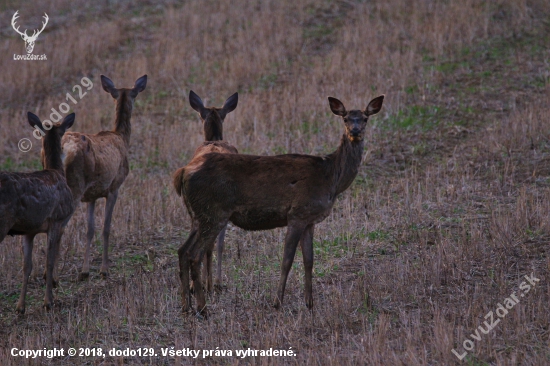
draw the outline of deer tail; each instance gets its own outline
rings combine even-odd
[[[184,192],[183,176],[184,176],[185,171],[185,167],[183,167],[179,169],[173,174],[173,184],[177,193],[179,196],[183,196]]]

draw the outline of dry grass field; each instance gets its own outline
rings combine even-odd
[[[148,74],[147,88],[136,99],[132,119],[130,174],[121,188],[111,229],[110,276],[105,280],[99,275],[104,199],[96,210],[96,237],[89,281],[77,282],[86,240],[85,205],[80,204],[64,233],[58,266],[59,286],[54,293],[56,305],[50,313],[41,309],[44,294],[45,234],[36,238],[26,315],[20,318],[14,311],[22,282],[21,237],[7,237],[0,246],[0,365],[239,364],[380,365],[550,365],[550,3],[546,0],[421,0],[177,1],[167,0],[42,0],[38,2],[0,1],[0,170],[29,171],[40,169],[40,147],[25,119],[28,110],[46,120],[85,75],[95,86],[72,107],[77,116],[73,130],[91,133],[114,128],[114,103],[100,85],[100,74],[108,75],[118,87],[131,87],[139,75]],[[329,217],[315,228],[314,309],[311,313],[304,304],[302,255],[299,249],[286,288],[285,304],[279,311],[271,307],[279,277],[285,229],[250,233],[229,225],[224,262],[224,289],[208,296],[209,320],[182,314],[177,249],[189,235],[190,220],[182,201],[171,185],[171,173],[187,163],[202,140],[202,124],[186,98],[192,88],[209,105],[221,106],[228,96],[239,91],[239,106],[225,119],[224,138],[243,153],[262,155],[290,153],[327,154],[335,150],[343,132],[342,120],[331,113],[326,96],[338,97],[350,109],[363,109],[374,96],[386,94],[383,112],[371,118],[363,162],[355,182],[339,198]],[[76,348],[131,349],[155,347],[158,357],[67,357],[26,359],[10,356],[12,349]],[[48,61],[14,61],[12,54],[25,54],[24,43],[9,24],[18,9],[22,28],[37,27],[45,11],[51,19],[36,43],[34,54],[47,54]],[[232,351],[232,356],[161,357],[161,348]],[[521,300],[486,334],[479,330],[504,301],[514,293]],[[236,357],[236,350],[293,349],[294,357]],[[526,274],[541,280],[527,293],[520,288]],[[25,136],[35,143],[30,152],[21,152],[16,144]],[[452,350],[463,355],[464,345],[473,347],[460,362]]]

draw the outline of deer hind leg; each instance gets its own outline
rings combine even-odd
[[[17,313],[24,314],[25,312],[25,301],[28,282],[31,274],[33,265],[32,260],[33,241],[36,234],[28,234],[23,237],[23,251],[24,255],[23,272],[23,283],[21,291],[20,296],[16,309]]]
[[[204,252],[204,249],[200,249],[195,251],[191,257],[190,264],[191,278],[193,282],[194,294],[196,298],[197,304],[197,312],[202,315],[206,317],[206,302],[202,284],[201,282],[200,269],[201,258]]]
[[[224,246],[224,242],[227,226],[227,224],[221,231],[218,236],[217,239],[217,274],[216,285],[220,290],[222,286],[222,261]]]
[[[217,255],[217,277],[215,287],[221,289],[221,275],[222,259],[224,242],[225,234],[227,226],[224,226],[217,237],[216,241]],[[212,254],[213,250],[209,249],[206,252],[205,258],[203,262],[203,275],[206,281],[207,292],[211,293],[213,289],[213,285],[214,283],[212,277],[213,277],[212,262]]]
[[[188,312],[191,307],[191,294],[189,282],[189,266],[188,249],[193,245],[196,240],[197,236],[197,229],[193,229],[190,234],[187,240],[182,244],[178,250],[178,256],[180,272],[180,280],[182,284],[182,308],[183,312]]]
[[[95,214],[94,216],[95,209],[95,205],[96,201],[88,202],[87,209],[87,217],[88,227],[86,244],[86,248],[81,272],[78,278],[79,281],[83,281],[89,278],[90,260],[90,254],[91,244],[94,237],[95,231]]]
[[[211,293],[213,285],[212,280],[212,261],[213,251],[211,250],[206,250],[206,251],[203,262],[202,271],[202,277],[203,275],[205,282],[206,280],[206,286],[205,286],[208,293]]]
[[[311,310],[313,307],[312,284],[313,255],[313,241],[314,225],[310,223],[306,228],[303,233],[300,241],[303,257],[305,276],[305,301],[307,308]]]
[[[104,277],[108,277],[108,258],[109,238],[111,222],[113,210],[117,200],[118,194],[118,190],[114,192],[112,192],[108,195],[106,204],[105,209],[105,214],[103,234],[103,246],[102,265],[100,270],[100,274]]]
[[[205,259],[203,263],[203,275],[206,280],[206,284],[207,290],[210,294],[214,287],[221,291],[221,286],[222,282],[221,277],[222,260],[223,252],[224,241],[227,225],[223,227],[223,228],[218,235],[216,240],[217,256],[217,274],[216,283],[214,284],[212,277],[213,277],[212,262],[212,254],[213,250],[207,249]]]
[[[52,228],[48,232],[47,260],[46,263],[46,292],[44,302],[44,307],[46,310],[50,310],[53,304],[53,276],[54,268],[56,263],[59,250],[59,244],[63,231],[63,229],[60,224],[54,224]]]
[[[220,230],[200,232],[194,247],[190,248],[190,262],[191,278],[193,282],[194,293],[197,304],[197,310],[202,316],[207,317],[207,312],[205,296],[202,285],[201,280],[200,266],[204,253],[210,251],[210,255],[212,252],[212,247],[219,231]],[[211,248],[207,248],[209,244]]]
[[[277,298],[275,299],[274,306],[275,308],[279,308],[283,303],[284,292],[285,290],[287,278],[293,262],[295,255],[296,249],[301,237],[304,230],[304,227],[300,225],[292,225],[291,223],[288,227],[285,239],[285,242],[283,258],[281,269],[281,274],[277,294]]]
[[[222,228],[227,224],[227,220],[221,224],[219,221],[209,218],[210,221],[199,224],[196,241],[191,246],[187,248],[187,253],[191,274],[191,278],[193,282],[194,293],[197,303],[197,311],[206,318],[207,314],[205,295],[201,281],[201,274],[200,267],[203,255],[209,251],[212,252],[215,240]]]

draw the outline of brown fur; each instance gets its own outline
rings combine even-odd
[[[116,112],[115,129],[111,131],[102,131],[96,134],[87,134],[76,132],[69,133],[64,136],[62,142],[67,183],[71,189],[75,202],[88,202],[88,228],[86,252],[82,269],[79,278],[83,280],[89,277],[89,266],[90,248],[95,229],[94,219],[95,201],[100,198],[107,198],[103,236],[103,255],[100,273],[105,276],[108,274],[108,245],[112,212],[117,199],[119,189],[129,172],[128,154],[131,132],[131,126],[130,121],[135,97],[145,89],[147,79],[146,75],[138,79],[133,88],[116,88],[110,79],[102,75],[101,77],[103,89],[115,99],[116,105]]]
[[[217,153],[238,154],[237,149],[231,145],[223,141],[223,123],[227,114],[231,112],[237,107],[238,101],[238,93],[235,93],[226,100],[223,107],[219,108],[211,107],[209,108],[205,107],[200,97],[191,90],[189,96],[189,102],[193,109],[198,112],[203,122],[204,136],[205,142],[196,149],[192,161],[198,161],[200,156],[210,153]],[[222,279],[221,271],[225,232],[226,228],[224,227],[219,234],[217,240],[217,253],[218,257],[217,268],[217,284],[221,287]],[[207,250],[203,267],[207,290],[212,291],[213,284],[212,277],[212,250]],[[181,197],[183,186],[183,168],[175,172],[173,182],[176,191]],[[187,170],[191,170],[194,168],[188,165]],[[194,226],[195,220],[192,221]]]
[[[313,308],[312,285],[313,251],[313,237],[314,225],[322,221],[328,216],[337,196],[349,187],[357,174],[362,155],[364,130],[369,116],[381,110],[383,100],[382,96],[372,100],[365,111],[354,110],[347,112],[341,102],[334,98],[329,98],[331,108],[334,113],[343,117],[346,131],[337,150],[333,153],[323,157],[293,154],[274,156],[262,156],[210,153],[195,157],[183,170],[183,186],[181,190],[188,209],[195,222],[190,236],[178,251],[180,270],[180,278],[183,288],[183,308],[186,312],[190,307],[189,273],[191,277],[199,311],[206,314],[206,304],[201,284],[199,267],[203,254],[210,250],[214,239],[229,221],[246,230],[265,230],[288,225],[281,273],[275,306],[282,305],[287,276],[293,261],[298,241],[302,244],[305,272],[305,300],[308,308]]]
[[[196,149],[192,159],[196,165],[199,161],[203,161],[199,157],[209,153],[225,153],[238,154],[238,150],[231,145],[223,141],[205,141]],[[194,165],[188,165],[177,170],[173,175],[173,184],[178,195],[183,197],[183,175],[186,168],[188,172],[194,170]]]
[[[75,117],[74,113],[70,114],[60,123],[46,130],[37,116],[29,112],[28,119],[32,127],[36,126],[46,133],[43,139],[42,159],[44,170],[30,173],[22,173],[0,172],[0,243],[8,235],[24,235],[23,249],[24,253],[23,284],[17,307],[17,311],[22,314],[25,312],[25,300],[28,281],[32,270],[32,260],[33,238],[40,233],[47,233],[48,238],[47,259],[45,275],[46,283],[46,293],[43,306],[47,309],[52,307],[53,297],[52,289],[54,286],[53,273],[59,249],[59,243],[63,230],[73,213],[75,208],[71,192],[66,182],[61,157],[61,139],[66,130],[72,126]]]

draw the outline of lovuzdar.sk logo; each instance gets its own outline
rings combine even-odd
[[[45,28],[47,24],[49,19],[46,13],[43,17],[45,21],[42,24],[42,28],[39,30],[34,30],[32,35],[28,36],[26,28],[24,32],[19,31],[19,26],[16,26],[16,21],[19,17],[17,10],[16,13],[13,15],[11,23],[14,30],[21,36],[24,41],[27,54],[25,55],[20,55],[14,54],[14,60],[47,60],[46,54],[38,55],[32,54],[36,41],[38,37],[42,32]]]

